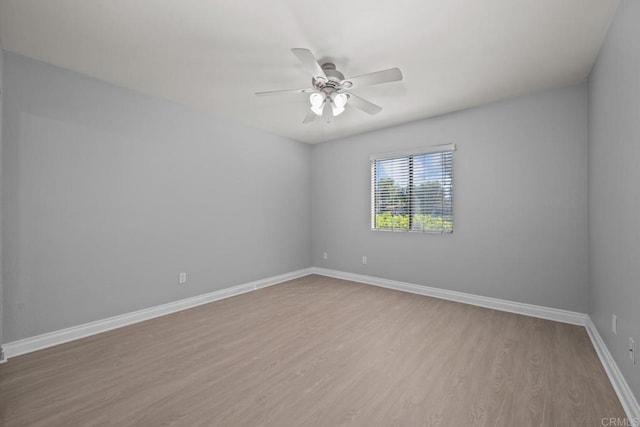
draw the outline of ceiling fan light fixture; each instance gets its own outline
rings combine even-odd
[[[345,110],[344,106],[339,106],[334,103],[332,103],[332,112],[334,117],[339,115],[342,114]]]
[[[319,92],[315,92],[310,95],[309,101],[310,99],[311,109],[316,115],[321,116],[323,111],[324,105],[327,96]]]
[[[335,105],[339,107],[343,107],[346,105],[348,98],[348,94],[338,93],[334,95],[332,99]]]
[[[337,116],[341,114],[345,111],[345,106],[348,99],[348,95],[340,93],[333,93],[331,96],[333,117]]]
[[[309,101],[310,99],[310,104],[315,107],[320,107],[323,103],[325,99],[324,95],[318,92],[315,92],[310,95]]]
[[[317,116],[321,116],[323,112],[324,103],[319,106],[311,106],[311,111],[317,115]]]

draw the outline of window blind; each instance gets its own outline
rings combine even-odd
[[[408,231],[446,233],[453,233],[453,154],[455,145],[451,145],[431,147],[415,152],[388,153],[371,157],[372,192],[371,225],[373,230]]]

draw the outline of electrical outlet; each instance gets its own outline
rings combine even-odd
[[[633,339],[634,338],[629,337],[629,357],[632,363],[635,364],[635,343]]]
[[[325,261],[328,257],[327,252],[323,252],[323,259],[325,259]]]
[[[187,274],[186,272],[182,272],[180,273],[179,274],[179,284],[185,284],[187,281]]]
[[[611,327],[613,333],[616,334],[617,334],[617,317],[614,313],[612,316],[612,320]]]
[[[367,256],[362,256],[362,264],[367,264]]]

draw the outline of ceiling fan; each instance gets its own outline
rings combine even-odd
[[[312,76],[312,88],[256,92],[257,96],[300,93],[309,94],[310,109],[302,123],[310,123],[318,117],[321,117],[329,123],[331,116],[337,116],[344,112],[347,105],[351,105],[371,115],[379,113],[382,108],[348,91],[350,89],[402,80],[403,76],[399,68],[394,68],[361,75],[345,79],[344,75],[338,71],[333,63],[319,63],[310,50],[302,48],[292,48],[292,52],[297,57]]]

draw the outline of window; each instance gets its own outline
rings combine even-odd
[[[374,230],[409,231],[447,233],[453,233],[453,186],[452,153],[456,147],[452,144],[407,152],[383,154],[371,157],[372,191],[371,223]]]

